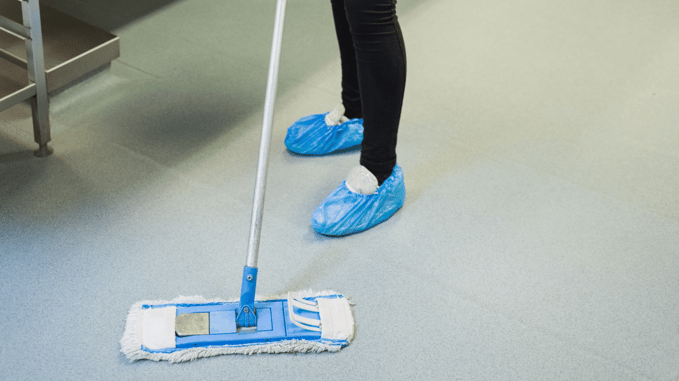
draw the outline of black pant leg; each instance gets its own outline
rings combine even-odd
[[[347,17],[344,0],[331,0],[336,33],[339,45],[342,71],[342,101],[345,108],[345,116],[350,119],[363,117],[362,111],[361,96],[359,88],[356,58],[356,53],[354,47],[354,43]]]
[[[396,0],[344,0],[346,14],[355,50],[358,78],[364,123],[364,137],[362,146],[360,163],[373,173],[377,177],[380,184],[390,175],[396,163],[396,151],[397,137],[404,94],[406,77],[406,56],[403,38],[396,14]]]

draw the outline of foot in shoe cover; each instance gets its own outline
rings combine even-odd
[[[349,119],[344,116],[344,107],[340,104],[334,110],[324,114],[317,114],[308,116],[300,119],[288,128],[285,143],[286,147],[292,152],[304,155],[322,155],[348,148],[360,145],[363,139],[363,119]]]
[[[405,188],[402,170],[397,164],[393,170],[391,175],[377,188],[377,181],[372,174],[363,167],[351,171],[347,180],[343,182],[317,207],[312,216],[312,228],[320,234],[331,236],[342,236],[364,231],[386,220],[402,207],[405,200]],[[366,175],[363,170],[367,171],[374,182]]]

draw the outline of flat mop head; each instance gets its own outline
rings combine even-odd
[[[354,323],[350,300],[342,295],[331,291],[316,292],[302,291],[285,295],[256,298],[257,330],[242,330],[236,327],[236,316],[239,306],[239,300],[209,300],[199,296],[189,297],[179,297],[170,301],[143,301],[135,303],[129,311],[124,334],[121,340],[121,351],[132,361],[141,360],[168,361],[173,363],[226,354],[240,354],[337,351],[349,344],[354,335]]]

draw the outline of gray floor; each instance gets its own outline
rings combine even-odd
[[[408,51],[408,80],[398,150],[408,192],[405,207],[385,223],[365,233],[339,239],[321,237],[310,229],[311,212],[358,161],[358,150],[315,159],[290,155],[282,144],[286,127],[300,116],[329,110],[339,102],[339,61],[328,1],[291,1],[288,10],[260,259],[259,293],[274,294],[303,289],[333,289],[353,297],[358,328],[354,343],[337,354],[226,356],[178,365],[147,362],[129,363],[118,350],[127,311],[135,301],[190,295],[237,297],[245,254],[274,9],[273,1],[159,0],[137,8],[134,2],[82,1],[50,2],[121,37],[122,56],[108,70],[52,98],[53,157],[34,159],[29,106],[21,104],[0,114],[0,375],[7,380],[122,380],[289,379],[586,380],[677,380],[679,375],[679,196],[679,4],[676,0],[632,1],[500,1],[400,0],[399,11]]]

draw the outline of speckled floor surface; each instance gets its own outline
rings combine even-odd
[[[212,379],[305,380],[678,380],[679,371],[679,7],[677,1],[500,1],[400,0],[398,9],[408,53],[408,79],[398,150],[408,192],[405,206],[390,220],[365,233],[335,240],[315,234],[309,225],[312,211],[359,160],[356,150],[317,159],[288,154],[282,142],[288,125],[303,115],[327,111],[339,103],[339,62],[329,1],[289,1],[260,255],[258,293],[276,294],[303,289],[333,289],[354,298],[357,330],[354,342],[337,354],[226,356],[177,365],[148,362],[131,363],[118,351],[127,311],[139,299],[171,299],[179,295],[231,298],[238,295],[245,257],[274,9],[274,1],[170,0],[147,2],[53,1],[48,3],[121,36],[121,56],[111,68],[52,98],[53,156],[35,159],[29,107],[22,104],[0,113],[0,375],[7,380],[208,380]]]

